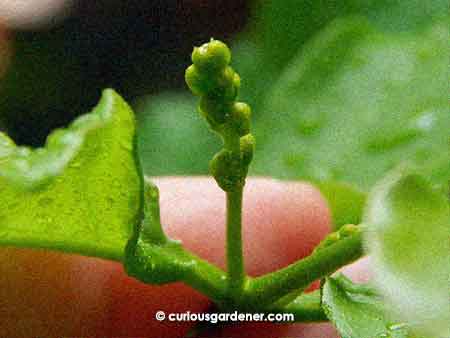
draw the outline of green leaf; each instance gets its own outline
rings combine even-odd
[[[333,323],[343,338],[412,338],[405,324],[394,324],[385,313],[383,302],[380,297],[376,295],[375,291],[366,285],[362,285],[354,284],[348,279],[342,275],[327,278],[323,288],[322,305],[328,317]]]
[[[369,226],[365,238],[366,244],[373,258],[376,282],[381,291],[386,297],[393,311],[423,332],[434,337],[450,337],[450,310],[448,280],[450,273],[450,244],[448,240],[450,225],[450,207],[446,196],[433,189],[427,179],[404,168],[400,168],[379,182],[370,195],[363,222]]]
[[[446,186],[450,171],[449,133],[450,117],[446,93],[448,88],[447,61],[450,56],[450,50],[447,45],[449,33],[447,25],[437,25],[425,34],[417,35],[379,34],[361,19],[336,21],[309,43],[286,70],[266,101],[266,115],[257,122],[255,134],[258,143],[253,174],[268,174],[283,178],[300,178],[320,182],[346,182],[363,191],[367,191],[382,175],[405,159],[423,166],[437,185]]]
[[[271,306],[271,311],[279,313],[290,313],[294,315],[296,322],[319,322],[328,321],[326,315],[322,307],[321,294],[320,290],[316,290],[311,292],[294,295],[294,294],[288,296],[289,298],[294,297],[291,301],[284,305],[278,302],[273,306]]]
[[[122,259],[125,246],[140,218],[141,190],[141,175],[135,152],[135,123],[132,111],[119,95],[112,90],[105,90],[98,106],[90,113],[76,119],[68,128],[54,131],[48,138],[44,148],[31,149],[17,146],[5,134],[0,134],[0,192],[2,199],[0,206],[0,245],[6,245],[54,249],[118,260]]]
[[[348,224],[360,224],[362,212],[366,199],[366,194],[361,191],[350,184],[342,182],[334,182],[330,181],[328,182],[316,182],[316,185],[327,200],[332,213],[332,217],[335,228],[338,228],[343,225]]]
[[[167,93],[155,97],[145,98],[136,104],[136,110],[138,114],[138,144],[143,167],[145,173],[152,176],[172,174],[170,175],[207,174],[209,160],[220,147],[220,143],[198,113],[196,105],[196,98],[191,95],[175,93]]]

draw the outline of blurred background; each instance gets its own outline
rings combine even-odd
[[[448,157],[441,160],[447,146],[449,115],[447,98],[449,49],[448,1],[444,0],[295,0],[276,1],[224,0],[145,1],[129,0],[0,0],[0,129],[7,132],[19,145],[42,146],[52,129],[66,125],[77,116],[91,110],[98,100],[102,89],[112,86],[131,103],[137,114],[139,126],[139,144],[144,170],[148,175],[203,174],[207,172],[208,161],[219,148],[219,143],[196,112],[196,99],[191,96],[184,84],[184,70],[189,63],[191,49],[213,37],[229,43],[233,53],[232,65],[242,76],[241,99],[252,104],[254,126],[258,147],[252,174],[308,179],[317,183],[326,182],[350,183],[356,196],[370,187],[384,172],[395,165],[400,157],[427,164],[431,176],[447,175]],[[346,203],[338,195],[343,188],[328,184],[322,189],[336,203]]]
[[[97,1],[81,0],[0,0],[2,72],[0,112],[9,132],[19,144],[42,145],[49,132],[57,126],[64,126],[76,116],[90,110],[98,101],[101,90],[112,86],[130,101],[138,97],[183,86],[184,68],[189,64],[189,55],[193,46],[213,36],[229,39],[244,27],[248,14],[247,4],[244,0],[228,1],[169,1],[101,0]],[[9,67],[7,74],[3,74],[8,61]]]

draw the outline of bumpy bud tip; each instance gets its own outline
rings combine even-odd
[[[233,106],[232,112],[231,113],[233,126],[238,134],[242,136],[249,134],[250,130],[250,125],[251,109],[249,105],[245,103],[241,102],[236,102]]]
[[[242,163],[244,166],[248,166],[252,160],[255,148],[255,139],[252,134],[248,134],[240,138],[240,149],[241,153]]]
[[[207,71],[215,71],[220,70],[224,68],[230,63],[231,59],[231,53],[227,45],[222,42],[218,40],[211,39],[211,41],[202,45],[202,46],[194,48],[192,55],[192,61],[199,69]]]

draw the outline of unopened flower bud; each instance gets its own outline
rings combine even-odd
[[[231,191],[244,184],[240,159],[233,156],[231,152],[225,149],[223,149],[216,154],[210,162],[210,171],[213,176],[220,187],[225,191]]]
[[[233,106],[231,113],[232,124],[234,129],[235,129],[239,136],[244,136],[250,133],[250,124],[251,110],[249,105],[245,103],[241,102],[236,102]]]
[[[241,79],[239,75],[235,71],[233,79],[233,85],[237,92],[238,91],[239,91],[241,84]]]
[[[226,102],[230,102],[234,101],[238,93],[238,89],[235,85],[235,77],[236,73],[231,66],[226,66],[223,70],[216,74],[213,85],[211,87],[208,93],[209,96],[215,97],[219,100]]]
[[[211,41],[200,46],[195,48],[192,54],[192,61],[201,71],[210,72],[218,71],[226,67],[230,63],[231,59],[231,53],[227,45],[222,42],[218,40],[211,39]]]
[[[203,94],[204,93],[206,88],[205,87],[203,82],[204,82],[198,71],[198,70],[195,65],[191,65],[186,69],[185,74],[185,80],[188,86],[192,93],[199,96]]]

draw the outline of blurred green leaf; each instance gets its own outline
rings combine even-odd
[[[444,0],[423,1],[419,0],[406,1],[394,0],[346,0],[339,2],[332,0],[286,0],[284,1],[269,1],[257,2],[252,13],[248,29],[245,33],[232,48],[237,62],[236,67],[249,87],[244,86],[243,93],[246,100],[258,111],[260,99],[264,97],[264,93],[279,76],[308,41],[335,19],[356,15],[363,17],[382,32],[418,32],[423,30],[437,22],[446,18],[448,14],[448,2]]]
[[[362,285],[354,284],[348,279],[342,275],[327,278],[323,288],[322,305],[328,317],[333,323],[343,338],[412,338],[405,324],[394,324],[385,313],[384,305],[380,297],[366,285]]]
[[[376,185],[370,195],[363,222],[369,227],[366,236],[366,244],[372,256],[375,273],[375,282],[385,296],[393,312],[419,329],[419,331],[434,337],[450,337],[450,309],[448,284],[450,273],[450,245],[449,241],[450,217],[450,207],[446,196],[433,189],[426,179],[402,167],[393,172]]]
[[[141,175],[136,159],[134,143],[135,135],[135,123],[132,111],[119,95],[111,90],[105,90],[98,106],[90,113],[77,118],[68,128],[54,131],[48,138],[44,148],[31,149],[17,146],[4,134],[0,133],[0,192],[2,199],[0,206],[0,244],[54,249],[112,259],[121,260],[124,253],[124,249],[140,216]]]
[[[287,178],[302,178],[320,182],[335,181],[347,182],[364,191],[368,189],[386,172],[400,162],[406,160],[420,164],[434,176],[435,183],[443,186],[450,175],[449,129],[450,117],[446,92],[448,85],[447,61],[450,56],[448,45],[448,28],[444,25],[437,25],[425,34],[400,36],[379,34],[359,19],[336,21],[312,41],[286,70],[266,101],[264,118],[259,120],[256,126],[258,145],[253,173],[264,174]],[[440,174],[436,175],[437,167]]]
[[[299,49],[317,32],[322,29],[332,20],[350,15],[357,15],[364,16],[368,21],[379,29],[385,31],[415,31],[444,18],[448,13],[448,2],[443,0],[426,1],[416,0],[409,1],[375,0],[346,0],[339,2],[332,0],[286,0],[284,1],[265,1],[255,8],[254,15],[257,22],[256,27],[261,37],[261,45],[264,50],[264,55],[266,63],[275,69],[279,69],[286,65],[296,54]]]
[[[220,149],[220,142],[197,111],[197,98],[187,94],[167,93],[158,96],[145,98],[136,104],[136,109],[139,113],[138,124],[138,147],[144,171],[149,176],[168,175],[208,174],[208,164],[214,153]]]

